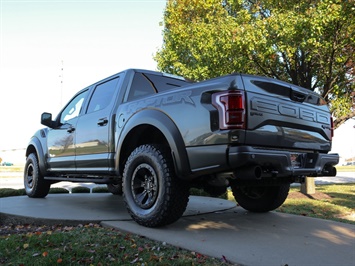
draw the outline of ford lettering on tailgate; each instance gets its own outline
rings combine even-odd
[[[268,113],[302,119],[308,121],[316,122],[324,124],[330,124],[330,116],[320,113],[313,109],[303,107],[299,105],[292,105],[287,103],[283,103],[266,101],[263,99],[254,96],[251,100],[251,107],[250,116],[261,116],[265,113]]]

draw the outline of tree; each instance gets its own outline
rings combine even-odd
[[[355,9],[354,0],[300,0],[296,2],[292,0],[204,0],[168,0],[164,16],[164,40],[162,48],[158,51],[155,57],[159,70],[174,74],[181,75],[194,80],[202,80],[234,72],[244,72],[269,76],[301,86],[320,93],[329,104],[335,120],[335,129],[349,119],[355,116],[355,106],[351,94],[355,89],[355,62],[354,58],[355,50]]]

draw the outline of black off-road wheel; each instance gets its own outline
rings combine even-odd
[[[50,188],[50,182],[45,180],[44,179],[39,170],[39,167],[37,158],[35,154],[31,153],[27,158],[24,170],[24,185],[26,193],[29,197],[34,198],[43,198],[47,196],[49,192]]]
[[[107,184],[107,187],[108,191],[114,195],[122,195],[123,193],[122,188],[122,184]]]
[[[274,210],[282,205],[286,199],[288,195],[290,184],[286,184],[270,186],[265,185],[263,186],[238,186],[232,182],[231,187],[234,197],[238,204],[245,209],[252,212],[266,212]]]
[[[170,224],[178,220],[183,214],[187,207],[189,195],[189,186],[182,180],[178,179],[175,173],[171,157],[169,151],[158,145],[147,145],[138,146],[130,155],[125,165],[123,176],[123,194],[125,203],[128,211],[134,221],[141,225],[148,227],[157,227]]]

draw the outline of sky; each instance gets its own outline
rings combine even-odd
[[[50,112],[56,115],[60,109],[76,92],[97,81],[128,68],[140,68],[152,70],[156,70],[156,63],[152,57],[162,45],[162,33],[163,27],[159,25],[163,20],[163,14],[166,4],[166,0],[112,0],[92,1],[60,0],[0,0],[0,117],[1,121],[0,142],[0,150],[19,148],[24,148],[33,133],[42,126],[40,122],[40,116],[42,112]]]
[[[44,112],[51,112],[55,117],[61,108],[76,92],[97,81],[128,68],[140,68],[152,70],[156,70],[156,63],[152,57],[162,45],[162,23],[166,0],[107,0],[97,1],[81,0],[0,0],[0,119],[1,123],[0,138],[0,157],[3,150],[20,149],[25,148],[30,138],[35,131],[43,127],[40,123],[40,115]],[[334,139],[333,150],[340,153],[345,157],[355,156],[355,121],[353,120],[336,130]]]

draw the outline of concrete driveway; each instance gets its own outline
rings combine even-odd
[[[73,224],[89,222],[99,222],[104,226],[113,227],[118,229],[147,237],[154,240],[167,243],[217,258],[224,258],[233,263],[241,265],[272,265],[276,266],[285,265],[323,265],[336,266],[340,265],[349,266],[355,265],[355,225],[274,212],[259,214],[250,213],[239,207],[235,206],[234,202],[213,198],[191,196],[188,207],[183,217],[174,224],[160,228],[145,228],[132,221],[126,211],[121,197],[105,193],[90,193],[86,194],[50,194],[44,199],[32,199],[25,196],[4,198],[0,198],[0,220],[4,223],[13,222],[59,224]]]

